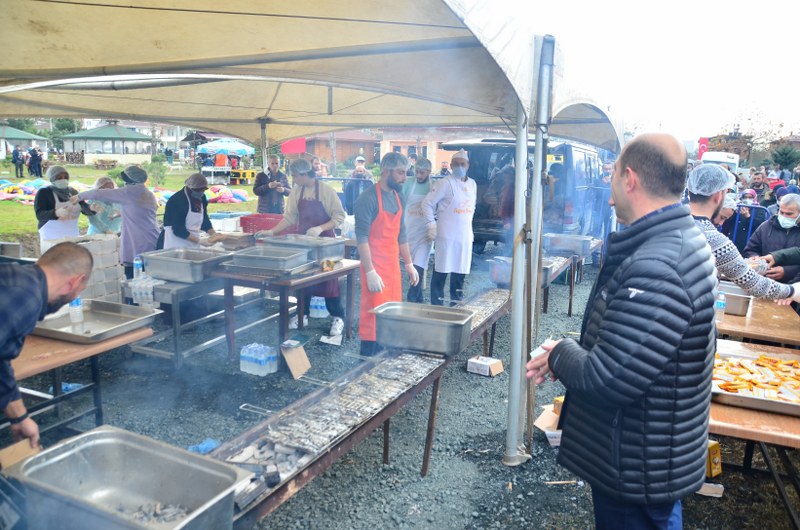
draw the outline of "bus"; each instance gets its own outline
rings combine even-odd
[[[731,173],[735,175],[738,173],[740,161],[740,156],[733,153],[714,151],[707,151],[702,155],[701,159],[704,164],[714,164],[716,165],[727,164]]]

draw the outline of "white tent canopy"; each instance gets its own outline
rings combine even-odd
[[[266,123],[270,143],[310,134],[341,129],[431,125],[508,126],[513,129],[518,101],[529,116],[536,69],[531,52],[534,34],[514,13],[515,1],[482,2],[474,0],[413,1],[361,0],[326,2],[317,0],[277,1],[142,0],[133,4],[125,0],[66,2],[6,0],[8,16],[0,19],[0,43],[15,51],[0,64],[0,116],[106,117],[167,122],[202,130],[217,131],[259,143],[261,122]],[[599,145],[619,144],[616,133],[603,113],[604,126],[592,122],[598,116],[590,102],[577,102],[560,136],[578,139],[589,122],[596,131],[588,140]]]

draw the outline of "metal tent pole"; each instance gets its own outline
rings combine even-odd
[[[268,168],[267,149],[267,131],[266,133],[267,119],[259,119],[260,131],[260,145],[262,160],[262,172],[266,173]]]

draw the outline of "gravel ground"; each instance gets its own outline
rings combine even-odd
[[[382,434],[379,429],[263,521],[255,528],[354,529],[397,528],[475,529],[482,528],[592,528],[593,522],[590,487],[554,462],[558,449],[550,448],[543,433],[535,430],[531,462],[511,469],[503,465],[509,372],[491,379],[466,372],[466,358],[481,353],[482,345],[479,340],[452,362],[443,376],[431,467],[427,478],[419,477],[430,398],[430,388],[392,418],[390,465],[381,465]],[[183,369],[177,372],[167,360],[130,353],[125,347],[100,357],[106,423],[184,447],[210,437],[226,442],[264,419],[238,409],[245,402],[276,411],[319,387],[295,381],[284,371],[263,378],[239,372],[238,367],[227,364],[224,344],[187,359]],[[761,474],[743,474],[729,468],[713,481],[725,485],[725,495],[718,499],[694,495],[684,500],[684,520],[686,529],[789,528],[788,520],[771,479]],[[574,316],[567,317],[567,285],[552,285],[549,312],[541,318],[540,339],[564,337],[579,331],[583,310],[597,269],[588,265],[583,283],[576,287]],[[315,337],[326,330],[329,320],[312,320],[307,334],[313,338],[306,346],[312,366],[309,376],[332,381],[363,361],[345,354],[358,351],[357,338],[338,347],[319,343]],[[489,248],[484,256],[477,257],[466,286],[472,294],[490,286],[485,259],[501,248]],[[508,369],[510,342],[510,318],[506,316],[498,322],[495,353]],[[274,323],[236,337],[238,345],[276,340]],[[559,383],[547,383],[536,388],[537,413],[564,389]],[[743,443],[720,437],[725,462],[741,461]],[[82,362],[64,371],[65,382],[88,382],[88,364]],[[222,332],[222,321],[214,321],[195,334],[199,341]],[[50,380],[42,377],[25,380],[25,386],[46,391]],[[545,482],[574,480],[576,484],[550,485]],[[51,435],[43,439],[48,446],[59,439]],[[244,321],[251,315],[237,313],[237,320]],[[765,467],[757,457],[756,466]]]

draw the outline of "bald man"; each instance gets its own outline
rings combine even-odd
[[[566,339],[541,345],[546,352],[527,363],[528,376],[541,383],[552,374],[568,389],[559,422],[563,430],[558,462],[591,484],[597,529],[644,528],[682,528],[681,498],[697,491],[704,482],[715,335],[713,306],[716,281],[714,263],[708,244],[687,208],[679,203],[686,181],[687,156],[681,143],[668,134],[641,135],[626,145],[616,163],[611,182],[611,202],[626,229],[609,237],[606,260],[587,304],[580,340]]]
[[[28,439],[32,447],[38,446],[39,434],[38,425],[28,414],[17,385],[11,363],[20,353],[26,336],[31,333],[37,322],[77,297],[86,286],[93,267],[93,257],[86,248],[70,242],[64,242],[54,246],[44,253],[34,265],[0,264],[0,291],[3,295],[0,299],[0,321],[4,323],[0,328],[0,405],[10,423],[11,433],[15,439]]]

